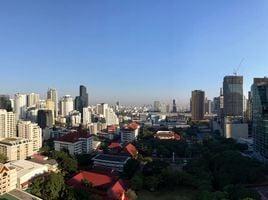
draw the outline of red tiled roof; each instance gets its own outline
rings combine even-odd
[[[138,153],[138,151],[135,146],[130,143],[131,144],[126,145],[124,148],[125,151],[133,157],[136,157]]]
[[[176,133],[172,131],[158,131],[155,135],[155,137],[160,138],[167,138],[174,137],[175,140],[180,140],[181,136]]]
[[[80,140],[78,139],[81,138],[88,138],[93,136],[90,133],[86,132],[71,132],[63,136],[56,140],[56,141],[60,141],[65,142],[74,143]]]
[[[94,187],[103,187],[108,185],[112,183],[115,179],[116,178],[112,175],[105,174],[93,172],[82,171],[69,180],[68,179],[67,184],[71,185],[72,186],[81,186],[81,180],[85,179],[93,184]]]
[[[139,126],[139,124],[135,122],[130,123],[127,127],[127,128],[134,130],[136,130]]]
[[[116,148],[121,148],[121,146],[119,142],[112,142],[108,147],[109,149]]]
[[[39,154],[35,154],[31,157],[36,159],[39,160],[43,160],[41,161],[48,159],[48,158],[49,157],[45,156]]]
[[[121,179],[117,181],[108,191],[108,198],[110,199],[117,200],[121,200],[124,192],[127,190],[127,187],[125,183],[124,183]]]

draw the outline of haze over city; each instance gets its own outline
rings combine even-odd
[[[237,74],[244,76],[244,94],[249,90],[254,77],[263,77],[267,71],[268,60],[266,53],[268,49],[268,18],[267,14],[268,2],[264,0],[255,1],[245,0],[231,1],[162,1],[157,0],[141,1],[108,1],[104,3],[100,1],[30,1],[11,1],[1,2],[0,11],[0,45],[1,86],[0,93],[13,95],[18,92],[26,93],[33,92],[39,93],[44,96],[49,87],[56,87],[60,96],[67,94],[76,96],[78,92],[78,86],[82,84],[88,86],[90,103],[101,102],[113,103],[118,100],[125,104],[141,104],[152,103],[154,99],[170,103],[174,97],[178,104],[189,103],[189,98],[193,89],[202,89],[210,99],[218,95],[225,75],[231,75],[238,66],[242,58],[245,58]]]

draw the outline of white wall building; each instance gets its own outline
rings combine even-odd
[[[92,111],[91,107],[86,107],[84,108],[83,109],[83,125],[86,126],[87,124],[91,124],[92,122]]]
[[[66,135],[65,135],[54,141],[54,147],[56,151],[67,150],[68,150],[71,155],[80,154],[87,154],[92,152],[93,150],[93,136],[88,133],[87,133],[72,132]]]
[[[33,155],[33,143],[30,139],[18,138],[3,138],[5,139],[0,139],[0,154],[1,154],[5,155],[8,159],[9,161],[12,160],[23,160]]]
[[[17,172],[17,188],[22,189],[28,188],[26,187],[28,186],[27,182],[32,179],[38,176],[48,172],[48,167],[45,165],[38,164],[30,161],[24,160],[16,160],[18,161],[13,161],[6,164],[8,168],[15,168]]]
[[[72,127],[79,127],[81,123],[81,113],[79,111],[73,110],[75,111],[71,111],[70,114],[70,122]]]
[[[108,126],[111,125],[117,125],[119,124],[119,120],[116,114],[113,110],[112,108],[107,108],[105,111],[105,115],[106,123]]]
[[[65,116],[69,116],[69,113],[74,110],[74,104],[73,99],[70,95],[66,95],[61,99],[60,103],[61,107],[61,115],[65,117]]]
[[[33,144],[33,151],[35,152],[39,151],[39,150],[42,146],[42,130],[38,125],[38,124],[30,122],[31,121],[19,121],[18,126],[18,135],[19,137],[32,140]]]
[[[247,123],[243,123],[243,119],[240,117],[225,117],[224,122],[224,134],[225,138],[232,138],[237,140],[240,138],[248,138],[248,125]]]
[[[27,118],[26,117],[27,101],[26,95],[25,94],[21,94],[17,93],[16,95],[15,93],[14,106],[14,111],[16,115],[16,120],[23,119]]]
[[[121,137],[121,142],[123,143],[127,143],[132,142],[136,140],[137,140],[138,134],[139,134],[139,130],[140,126],[139,125],[135,123],[132,123],[130,124],[126,127],[120,130],[122,131],[120,131]]]
[[[6,110],[2,109],[0,109],[0,138],[12,137],[16,137],[16,123],[15,114],[12,112],[7,112]]]

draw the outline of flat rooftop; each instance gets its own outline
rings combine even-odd
[[[32,195],[23,191],[16,189],[13,190],[8,193],[8,194],[14,198],[14,199],[23,200],[42,200],[42,199]]]
[[[130,159],[130,157],[126,156],[108,155],[110,154],[98,154],[100,155],[96,155],[92,160],[101,161],[119,162],[121,162],[122,163],[127,162],[128,159]]]
[[[45,167],[48,171],[47,166],[35,163],[30,161],[24,160],[19,160],[17,161],[12,161],[8,163],[7,164],[8,167],[11,167],[16,168],[17,172],[18,179],[19,178],[23,176],[28,173],[32,173],[30,172],[34,171],[38,169],[41,169]]]

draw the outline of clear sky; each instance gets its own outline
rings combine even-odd
[[[154,100],[171,101],[173,97],[180,103],[185,102],[191,94],[191,90],[198,89],[205,90],[208,97],[212,98],[218,95],[224,76],[233,73],[233,69],[238,66],[242,58],[245,58],[238,73],[244,76],[244,91],[249,90],[253,77],[262,77],[268,74],[268,0],[262,0],[95,0],[9,0],[0,2],[0,93],[13,94],[17,92],[37,92],[44,96],[49,86],[59,89],[60,95],[68,94],[77,95],[79,84],[83,84],[88,87],[90,102],[103,101],[114,102],[119,100],[123,103],[150,103]]]

